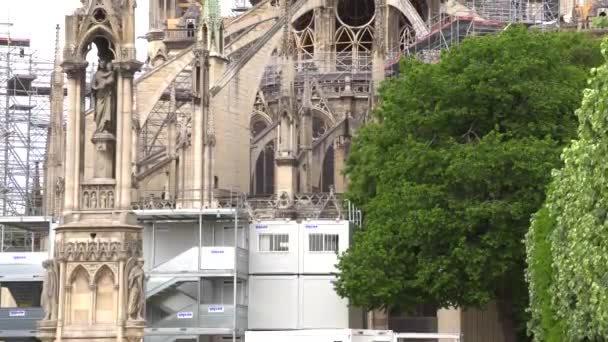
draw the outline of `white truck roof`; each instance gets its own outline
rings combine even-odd
[[[353,329],[312,329],[308,330],[304,329],[302,330],[263,331],[247,331],[245,334],[245,342],[283,342],[287,341],[292,342],[393,342],[393,332],[389,330],[375,330]]]

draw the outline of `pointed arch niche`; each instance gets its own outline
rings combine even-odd
[[[118,293],[118,288],[115,275],[108,266],[104,265],[97,272],[95,277],[94,308],[94,322],[111,324],[115,322],[117,318],[117,312],[116,312]]]
[[[81,266],[77,266],[72,273],[67,287],[68,305],[67,309],[68,313],[68,324],[73,325],[89,325],[91,316],[91,297],[90,280],[88,272]]]
[[[320,184],[321,192],[329,193],[331,189],[335,186],[335,150],[333,144],[330,144],[326,152],[325,157],[323,161],[321,173],[321,182]]]

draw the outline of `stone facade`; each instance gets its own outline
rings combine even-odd
[[[151,70],[136,81],[138,154],[135,174],[139,187],[133,192],[138,209],[160,201],[179,208],[216,207],[233,192],[293,200],[295,194],[345,190],[346,182],[342,174],[351,136],[370,117],[377,87],[387,73],[387,69],[403,52],[406,43],[428,32],[423,20],[439,10],[439,2],[383,0],[360,0],[355,7],[342,0],[263,1],[234,19],[219,19],[219,1],[183,4],[172,0],[161,6],[151,1],[151,30],[147,37],[150,43],[148,62]],[[196,37],[191,34],[187,25],[196,29]],[[190,15],[197,8],[200,15]]]

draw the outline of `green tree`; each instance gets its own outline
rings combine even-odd
[[[527,239],[532,320],[531,327],[537,341],[562,341],[551,337],[559,333],[566,341],[608,341],[608,220],[608,122],[605,115],[608,105],[608,65],[604,65],[592,71],[592,77],[585,92],[581,107],[577,112],[579,124],[577,138],[563,151],[562,158],[564,165],[561,170],[555,171],[545,205],[533,221]],[[602,53],[608,58],[608,39],[602,43]],[[544,256],[544,262],[537,259]]]
[[[526,236],[527,258],[528,265],[526,272],[529,287],[531,315],[528,325],[535,342],[559,342],[563,341],[563,324],[559,319],[552,304],[551,294],[549,290],[554,281],[553,257],[551,251],[551,244],[550,237],[555,225],[555,219],[551,216],[547,207],[544,207],[533,216],[532,225]]]
[[[561,148],[575,135],[576,121],[574,111],[580,101],[589,67],[601,61],[598,42],[586,35],[569,33],[537,33],[515,26],[496,36],[469,39],[442,56],[438,64],[424,64],[411,60],[403,62],[400,76],[383,84],[380,93],[380,104],[375,113],[377,121],[364,127],[354,140],[346,171],[350,179],[349,197],[365,212],[364,229],[355,234],[353,247],[341,257],[338,266],[340,273],[335,290],[354,305],[370,309],[378,308],[408,310],[421,302],[442,306],[476,307],[498,298],[503,315],[516,319],[520,331],[525,330],[524,313],[527,303],[527,290],[524,278],[525,250],[522,241],[529,225],[530,217],[543,203],[551,169],[558,167]]]

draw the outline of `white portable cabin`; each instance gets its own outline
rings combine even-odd
[[[292,220],[276,220],[258,221],[250,225],[249,273],[248,284],[249,291],[248,302],[248,328],[257,331],[315,329],[336,329],[361,328],[363,324],[363,314],[358,310],[349,308],[348,301],[339,297],[334,289],[335,275],[338,255],[346,251],[350,245],[352,225],[346,220],[304,220],[300,222]]]
[[[310,329],[312,330],[272,331],[247,331],[245,334],[245,341],[248,342],[393,342],[393,332],[389,330],[367,330],[345,329]]]

